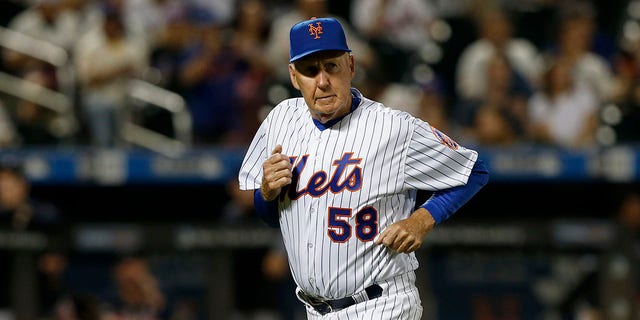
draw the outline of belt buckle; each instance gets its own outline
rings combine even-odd
[[[313,308],[317,311],[323,315],[328,313],[333,312],[333,308],[327,301],[317,298],[310,296],[303,292],[301,292],[302,295]]]
[[[333,309],[331,305],[327,302],[323,300],[319,300],[320,303],[318,304],[313,305],[316,310],[317,311],[323,315],[333,312]]]

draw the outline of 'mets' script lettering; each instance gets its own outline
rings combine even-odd
[[[290,157],[290,161],[294,165],[292,181],[288,189],[287,194],[292,201],[308,194],[313,197],[320,197],[328,191],[334,193],[338,193],[347,190],[351,192],[359,190],[362,185],[362,168],[358,166],[363,160],[360,158],[353,158],[353,153],[343,153],[342,158],[334,160],[332,165],[336,167],[330,178],[326,172],[321,170],[313,173],[305,187],[299,190],[295,190],[299,183],[300,176],[306,165],[309,155],[304,155],[299,158],[295,156]],[[346,177],[341,181],[343,175]]]

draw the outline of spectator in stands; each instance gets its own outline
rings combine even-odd
[[[615,125],[615,127],[617,138],[617,142],[622,143],[633,143],[640,142],[640,126],[637,125],[640,123],[640,76],[631,82],[630,85],[626,91],[625,98],[620,105],[621,113],[621,118],[619,123]]]
[[[604,306],[613,305],[626,302],[629,307],[627,313],[629,319],[637,318],[640,313],[640,271],[637,267],[640,263],[640,193],[637,189],[625,192],[613,217],[616,229],[615,237],[614,241],[610,244],[610,249],[606,251],[607,264],[604,270],[611,270],[614,264],[622,262],[619,259],[623,258],[630,267],[624,274],[620,274],[620,277],[613,277],[609,276],[603,280],[604,284],[601,292],[602,304]],[[609,308],[603,309],[604,319],[609,319],[614,318],[616,314]]]
[[[4,68],[17,77],[22,77],[28,73],[39,72],[50,79],[48,88],[65,93],[70,93],[75,83],[72,73],[61,71],[73,54],[73,47],[82,29],[80,23],[81,21],[77,12],[67,9],[65,0],[36,0],[31,2],[27,8],[16,15],[8,24],[8,28],[24,35],[24,39],[15,36],[14,45],[23,49],[15,49],[3,48]],[[39,42],[58,47],[57,50],[48,48]]]
[[[267,308],[274,308],[284,320],[295,320],[305,316],[304,308],[295,297],[295,285],[288,266],[286,253],[281,238],[276,238],[268,248],[240,248],[231,253],[234,265],[234,281],[236,286],[240,288],[251,288],[255,290],[237,292],[235,299],[238,303],[236,307],[247,313]],[[227,183],[226,188],[230,198],[229,202],[224,206],[222,218],[224,223],[237,226],[251,226],[264,224],[257,218],[253,198],[253,192],[240,190],[237,180],[233,179]],[[265,295],[263,299],[256,300],[251,297],[257,293]]]
[[[478,32],[478,38],[463,49],[456,66],[456,78],[455,85],[458,98],[470,100],[483,98],[487,90],[486,73],[486,65],[497,50],[503,52],[507,57],[514,70],[521,74],[530,87],[536,88],[540,72],[543,68],[543,62],[538,48],[531,42],[524,38],[518,38],[514,36],[513,25],[507,12],[494,2],[490,2],[489,4],[481,7],[475,18]]]
[[[180,70],[186,58],[188,48],[196,41],[192,27],[187,16],[187,3],[174,0],[135,0],[127,3],[131,5],[127,11],[130,16],[139,15],[143,12],[149,12],[149,16],[144,20],[149,51],[149,61],[150,67],[144,74],[144,80],[176,93],[182,93],[184,89],[180,81]],[[137,122],[147,128],[169,137],[176,137],[176,132],[173,123],[171,111],[161,108],[145,108],[137,117]]]
[[[55,309],[54,314],[49,318],[53,320],[106,320],[108,313],[104,312],[104,307],[102,301],[93,294],[86,294],[71,294],[64,297],[58,304]]]
[[[72,132],[59,121],[59,115],[55,112],[40,105],[34,102],[25,100],[18,100],[13,117],[17,135],[17,145],[22,147],[56,145],[62,142],[64,138],[69,138]],[[30,71],[24,75],[24,79],[30,81],[43,87],[51,89],[54,84],[51,83],[52,79],[46,77],[43,73],[36,71]]]
[[[32,198],[31,193],[31,184],[25,175],[21,164],[13,160],[7,160],[0,164],[0,227],[5,229],[22,230],[34,230],[47,232],[52,231],[61,226],[62,218],[57,208],[52,204]]]
[[[444,91],[442,78],[434,73],[431,77],[422,83],[419,84],[422,92],[417,113],[416,114],[417,117],[429,122],[429,124],[437,128],[443,132],[451,132],[451,122],[447,111],[447,107],[449,102]]]
[[[486,84],[486,90],[480,98],[468,99],[461,98],[455,107],[454,114],[455,123],[459,126],[463,137],[481,145],[494,146],[505,146],[524,141],[528,125],[528,100],[532,93],[527,81],[519,74],[511,64],[506,54],[501,51],[494,51],[481,71],[487,77],[481,81]]]
[[[121,14],[116,8],[105,7],[103,22],[100,32],[92,32],[86,35],[78,44],[76,52],[76,66],[80,85],[82,110],[83,115],[86,119],[92,145],[96,147],[109,148],[118,146],[120,141],[122,114],[126,106],[127,80],[139,75],[148,65],[148,50],[145,44],[127,36]]]
[[[48,42],[70,52],[72,49],[79,32],[78,17],[72,12],[66,9],[62,0],[36,0],[34,4],[18,14],[9,22],[8,28],[38,40]],[[37,60],[30,56],[15,51],[7,50],[5,53],[5,62],[9,68],[20,74],[22,70],[41,66],[42,62]]]
[[[37,269],[33,268],[39,277],[35,289],[38,294],[36,298],[40,307],[36,312],[39,317],[50,317],[56,305],[66,293],[66,289],[61,280],[61,272],[64,268],[66,257],[62,250],[63,246],[62,242],[66,232],[62,217],[57,207],[51,203],[34,198],[31,193],[31,184],[25,175],[21,164],[16,160],[5,160],[0,163],[0,230],[9,231],[28,231],[39,232],[48,237],[47,243],[48,247],[44,252],[39,253]],[[8,253],[2,252],[0,271],[0,283],[4,283],[0,291],[0,308],[9,306],[8,293],[16,284],[11,281],[10,272],[6,268],[15,268],[15,264],[26,259],[35,259],[31,253]],[[15,257],[21,256],[20,261]]]
[[[277,302],[277,308],[283,320],[297,320],[306,318],[306,312],[304,307],[295,296],[296,285],[291,274],[289,267],[287,255],[281,238],[276,238],[273,242],[262,258],[261,268],[262,272],[267,280],[276,285],[276,292],[274,292]]]
[[[125,21],[131,21],[128,23],[136,25],[135,30],[141,32],[140,37],[146,41],[148,48],[155,48],[167,27],[167,23],[170,21],[170,17],[175,14],[176,11],[180,11],[185,5],[183,1],[173,0],[129,0],[124,3]]]
[[[189,0],[188,2],[192,5],[198,8],[204,12],[214,20],[216,24],[226,26],[231,24],[234,18],[238,13],[236,10],[239,6],[237,4],[239,0]]]
[[[107,304],[106,318],[127,319],[138,319],[151,320],[164,319],[166,308],[165,294],[161,291],[158,280],[151,270],[148,261],[141,257],[124,257],[113,267],[113,276],[116,292],[116,296],[108,299]]]
[[[150,63],[151,67],[158,71],[158,78],[154,82],[164,88],[174,92],[184,92],[180,80],[180,70],[182,65],[186,59],[187,50],[197,42],[196,32],[189,20],[187,14],[187,6],[183,5],[174,7],[172,11],[167,13],[165,24],[161,29],[157,31],[157,36],[154,43],[150,48]]]
[[[71,290],[68,286],[65,280],[65,276],[68,260],[67,255],[62,251],[44,252],[38,259],[37,267],[38,283],[38,300],[40,311],[42,317],[50,318],[57,314],[60,307],[64,304],[67,297],[71,294]]]
[[[79,31],[76,32],[76,36],[80,37],[88,30],[92,30],[100,27],[102,18],[101,5],[101,0],[61,0],[66,11],[77,18],[77,27]],[[73,51],[78,40],[74,39],[72,46],[69,50]]]
[[[290,81],[288,69],[280,66],[289,64],[289,32],[292,25],[298,22],[306,20],[312,17],[323,17],[332,16],[339,20],[345,30],[347,40],[349,46],[358,57],[358,67],[363,67],[365,71],[372,67],[378,62],[373,49],[343,17],[332,15],[329,11],[328,0],[294,0],[292,6],[287,6],[285,11],[281,14],[274,16],[269,27],[270,31],[266,53],[267,58],[274,76],[274,80],[283,85],[290,87]]]
[[[267,94],[268,86],[272,80],[271,75],[272,71],[264,53],[266,49],[269,32],[269,16],[265,2],[261,0],[239,0],[236,18],[232,26],[230,44],[231,49],[238,58],[239,77],[235,90],[237,94],[241,126],[245,129],[234,131],[239,135],[233,139],[239,144],[249,144],[252,138],[250,133],[256,131],[260,123],[259,115],[261,108],[268,104]]]
[[[239,0],[238,5],[237,14],[232,25],[233,29],[233,35],[231,41],[231,46],[238,56],[247,63],[250,63],[257,70],[264,72],[269,72],[269,66],[264,55],[264,51],[267,43],[267,38],[269,34],[270,18],[266,5],[263,1],[257,0]]]
[[[145,46],[148,45],[147,40],[149,39],[145,29],[145,24],[146,18],[141,18],[140,15],[130,11],[131,10],[136,9],[132,6],[135,4],[132,0],[99,0],[101,9],[108,8],[108,10],[116,12],[121,18],[124,32],[128,38],[133,39],[137,41],[141,41]],[[98,26],[102,25],[101,20]]]
[[[357,32],[370,42],[383,67],[385,75],[391,81],[400,82],[411,66],[409,57],[417,52],[421,46],[434,42],[434,38],[431,34],[432,27],[439,19],[437,9],[431,1],[413,0],[399,0],[394,1],[384,0],[356,0],[351,2],[351,20]]]
[[[631,188],[620,193],[611,218],[612,230],[610,242],[603,244],[597,267],[583,278],[562,303],[560,308],[567,317],[573,319],[599,320],[604,319],[636,319],[640,311],[640,273],[637,267],[640,263],[640,192]],[[624,308],[617,308],[611,306],[624,306]]]
[[[552,60],[543,77],[541,88],[534,93],[529,102],[530,135],[533,140],[539,143],[568,148],[581,148],[595,146],[595,133],[599,124],[598,113],[598,101],[591,87],[574,78],[571,73],[572,62],[562,58]]]
[[[614,60],[615,64],[614,70],[619,80],[620,90],[620,96],[614,99],[621,113],[620,121],[617,123],[613,123],[617,138],[617,142],[626,143],[640,142],[640,126],[637,125],[640,123],[640,39],[628,39],[626,36],[622,42]]]
[[[238,107],[234,89],[235,84],[236,60],[228,45],[228,40],[224,35],[224,27],[216,24],[211,16],[206,12],[194,7],[189,9],[188,18],[193,23],[192,27],[197,39],[187,48],[186,55],[180,70],[180,82],[183,89],[181,93],[185,99],[191,115],[193,140],[196,145],[223,143],[229,133],[238,126],[239,118],[237,111]]]
[[[387,75],[382,66],[378,66],[369,70],[367,75],[360,86],[360,90],[365,94],[386,105],[396,105],[398,109],[409,113],[416,117],[429,120],[430,125],[443,130],[449,126],[446,114],[444,97],[442,93],[440,81],[436,75],[432,73],[430,78],[424,80],[424,83],[409,83],[397,81],[393,81]]]
[[[263,248],[240,248],[231,252],[231,257],[234,268],[234,285],[240,288],[254,288],[250,291],[239,290],[235,295],[234,300],[238,301],[236,306],[246,316],[258,310],[278,306],[277,312],[287,311],[280,308],[281,304],[286,302],[280,300],[280,279],[272,279],[269,274],[265,274],[263,264],[270,250]],[[237,226],[250,226],[261,225],[262,221],[257,218],[253,201],[253,193],[239,189],[238,180],[232,179],[226,184],[226,189],[230,198],[223,208],[222,219],[224,223]],[[285,278],[289,271],[285,255],[285,269],[279,272],[286,272],[281,278]],[[253,299],[251,295],[260,294],[264,295],[263,299]],[[292,298],[297,302],[296,297],[292,295],[288,298]],[[290,302],[289,307],[293,306]]]
[[[228,202],[224,206],[222,210],[222,219],[224,223],[239,225],[249,225],[257,223],[259,222],[255,215],[255,208],[253,202],[253,193],[244,191],[239,189],[238,181],[231,179],[226,183],[226,190],[230,198]]]
[[[362,90],[378,101],[387,105],[394,105],[416,117],[420,107],[421,90],[418,85],[405,83],[398,81],[394,81],[387,75],[384,67],[379,65],[375,68],[369,70],[366,77],[363,80]]]
[[[591,86],[600,105],[614,100],[619,94],[619,85],[609,61],[593,50],[593,40],[597,29],[596,12],[591,2],[587,0],[570,0],[564,2],[558,13],[558,26],[556,43],[548,50],[547,55],[560,57],[568,62],[572,73],[576,80]]]

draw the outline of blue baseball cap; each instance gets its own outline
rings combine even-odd
[[[351,52],[346,43],[346,37],[342,26],[336,18],[316,18],[314,17],[309,20],[303,21],[296,24],[290,29],[290,62],[296,61],[304,57],[317,52],[330,50]]]

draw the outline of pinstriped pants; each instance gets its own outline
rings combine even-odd
[[[356,304],[341,310],[321,315],[309,306],[306,307],[307,313],[308,320],[360,320],[364,319],[369,320],[420,320],[422,315],[423,310],[419,296],[418,289],[415,284],[415,272],[410,272],[378,283],[382,287],[383,291],[382,296],[377,298]]]

